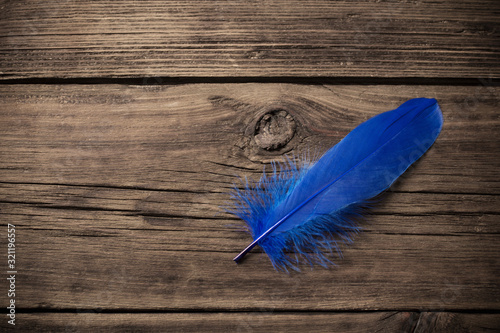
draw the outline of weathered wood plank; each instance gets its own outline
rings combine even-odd
[[[499,305],[498,178],[498,112],[500,89],[492,86],[462,87],[430,86],[316,86],[265,84],[182,85],[178,86],[61,85],[1,85],[2,109],[0,115],[0,209],[3,222],[18,225],[19,300],[24,308],[65,309],[200,310],[389,310],[412,309],[499,310]],[[337,269],[307,271],[289,276],[275,273],[265,257],[254,253],[240,267],[230,260],[250,239],[227,226],[237,222],[219,210],[238,175],[257,176],[265,163],[287,152],[300,153],[320,146],[322,151],[338,141],[361,121],[417,96],[437,97],[442,107],[446,124],[436,144],[390,191],[352,246],[347,247]],[[295,119],[296,128],[294,136],[282,147],[271,151],[259,148],[255,138],[256,124],[263,115],[276,109],[285,110]]]
[[[500,327],[500,316],[496,314],[476,314],[437,312],[387,312],[365,313],[275,313],[266,311],[245,313],[197,313],[115,314],[101,313],[97,311],[93,313],[65,313],[55,314],[51,313],[23,314],[19,320],[16,330],[31,332],[70,332],[74,331],[83,332],[121,332],[125,329],[134,332],[155,332],[159,331],[168,332],[301,332],[310,331],[313,327],[315,332],[426,332],[430,333],[437,332],[490,332]]]
[[[0,183],[0,195],[3,203],[22,204],[16,210],[20,214],[29,214],[30,207],[43,208],[50,212],[57,209],[106,211],[127,214],[139,214],[152,218],[156,217],[185,218],[200,220],[207,219],[223,219],[230,215],[223,213],[221,206],[228,199],[230,191],[218,193],[199,193],[191,194],[180,191],[168,191],[140,189],[122,189],[87,186],[21,184]],[[488,195],[416,193],[398,192],[387,193],[383,200],[374,207],[373,214],[370,219],[383,224],[385,219],[397,219],[402,216],[421,221],[426,215],[438,220],[441,216],[445,221],[441,224],[436,225],[436,220],[431,224],[420,221],[422,228],[413,229],[415,233],[438,233],[438,229],[447,228],[441,233],[468,232],[476,232],[486,228],[487,232],[495,232],[499,229],[493,224],[482,225],[481,229],[473,230],[472,226],[478,226],[481,220],[488,220],[500,211],[497,204],[499,199],[494,195]],[[470,224],[456,220],[446,223],[447,219],[453,218],[454,214],[465,214],[468,218],[481,217]],[[390,222],[386,227],[390,229]],[[46,220],[43,224],[51,222]]]
[[[409,98],[424,96],[438,98],[445,117],[444,129],[437,142],[421,161],[414,166],[393,189],[399,191],[469,194],[498,194],[500,188],[497,175],[500,146],[496,137],[500,124],[498,113],[500,89],[492,86],[462,87],[434,86],[313,86],[278,84],[200,84],[179,86],[17,85],[0,87],[0,95],[3,106],[0,115],[0,154],[5,157],[0,160],[2,181],[15,183],[91,185],[181,191],[184,199],[201,194],[214,195],[228,190],[240,175],[257,176],[262,172],[262,163],[278,158],[284,153],[321,152],[337,142],[362,121],[398,105]],[[295,119],[296,129],[293,138],[281,148],[270,151],[260,148],[255,139],[256,124],[263,115],[277,109],[285,110]]]
[[[21,78],[144,77],[288,77],[293,76],[320,77],[451,77],[455,78],[500,77],[498,29],[499,2],[495,0],[383,1],[231,1],[98,1],[0,1],[0,79]]]
[[[500,248],[498,233],[470,231],[445,234],[397,232],[397,226],[402,225],[411,230],[412,220],[405,217],[387,219],[386,224],[392,223],[391,230],[372,221],[365,232],[357,236],[353,245],[344,248],[344,260],[336,260],[339,268],[331,270],[318,269],[288,276],[274,271],[266,257],[255,252],[242,265],[236,266],[231,259],[250,239],[246,234],[233,231],[227,224],[235,221],[140,216],[133,214],[87,210],[34,208],[19,208],[20,204],[1,204],[3,219],[17,226],[17,258],[19,274],[17,281],[20,287],[15,297],[23,307],[51,309],[140,309],[171,310],[187,309],[236,310],[270,309],[301,310],[344,310],[447,309],[468,310],[473,309],[496,310],[500,307],[498,283],[499,270],[498,255]],[[449,217],[449,221],[464,221],[470,224],[482,218]],[[430,225],[434,220],[433,215],[421,219]],[[437,217],[437,223],[445,223],[446,218]],[[498,218],[491,218],[489,224],[495,224]],[[487,217],[482,223],[488,223]],[[414,227],[418,231],[424,228]]]
[[[91,309],[95,308],[141,310],[237,310],[271,309],[298,310],[358,310],[429,309],[484,310],[499,309],[498,270],[498,236],[485,234],[453,236],[439,235],[407,235],[376,233],[363,233],[356,237],[356,243],[344,249],[344,260],[336,260],[339,268],[331,270],[318,269],[288,276],[274,272],[266,257],[256,253],[248,257],[243,265],[235,266],[231,259],[249,240],[246,235],[223,230],[223,225],[207,226],[199,231],[189,230],[168,231],[167,227],[152,228],[145,224],[139,230],[115,229],[111,223],[105,228],[98,212],[91,215],[96,224],[89,228],[75,226],[83,217],[73,213],[74,218],[64,219],[54,213],[53,218],[68,226],[65,230],[33,228],[28,223],[37,217],[28,216],[18,226],[18,265],[20,273],[17,280],[20,286],[16,298],[24,307],[56,310],[68,308]],[[187,225],[189,220],[163,222],[168,226],[172,224]]]

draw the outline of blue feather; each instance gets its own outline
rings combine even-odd
[[[235,188],[232,194],[233,206],[229,211],[245,221],[254,241],[233,260],[237,262],[257,244],[266,252],[275,268],[285,270],[289,267],[298,270],[299,263],[318,264],[325,267],[333,263],[328,258],[335,252],[340,255],[338,243],[351,243],[353,234],[361,230],[356,221],[364,214],[372,199],[389,188],[400,175],[412,164],[423,155],[434,142],[441,131],[443,120],[441,111],[435,99],[417,98],[406,102],[396,109],[378,115],[359,125],[337,144],[329,150],[314,164],[306,158],[302,158],[298,163],[288,157],[282,162],[273,162],[271,174],[265,173],[258,182],[252,183],[245,181],[245,188],[241,190]]]

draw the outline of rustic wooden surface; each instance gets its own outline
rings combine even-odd
[[[29,332],[162,331],[185,332],[489,332],[500,329],[500,268],[499,181],[500,79],[497,1],[338,1],[258,2],[72,1],[0,1],[0,225],[0,249],[7,250],[6,223],[17,225],[16,330]],[[352,245],[343,248],[344,258],[332,269],[317,268],[287,275],[274,271],[267,257],[256,248],[238,267],[231,260],[251,239],[234,226],[241,223],[222,209],[239,177],[259,178],[263,168],[283,155],[325,151],[361,122],[415,97],[435,97],[440,103],[445,121],[442,133],[429,151],[401,177],[367,219]],[[8,297],[0,296],[0,306],[7,307]],[[2,330],[10,326],[4,317],[0,322]],[[5,278],[1,289],[9,290]]]
[[[491,332],[496,330],[500,324],[498,316],[490,314],[471,314],[447,312],[404,312],[332,313],[275,313],[269,311],[242,313],[169,313],[139,314],[113,314],[90,312],[83,312],[75,314],[64,313],[55,315],[50,313],[36,314],[29,314],[24,317],[29,325],[35,326],[39,332],[51,332],[56,331],[71,332],[78,331],[135,332],[139,331],[158,332],[299,332],[403,332]]]
[[[234,311],[249,313],[292,311],[292,317],[306,311],[342,311],[341,319],[360,316],[367,310],[369,325],[381,325],[379,319],[392,311],[444,310],[495,312],[499,309],[499,280],[498,167],[499,87],[404,86],[310,86],[287,84],[197,84],[174,86],[77,85],[2,85],[0,91],[3,98],[0,185],[2,219],[18,226],[19,296],[23,309],[36,311],[27,323],[36,324],[38,310],[43,314],[40,325],[55,320],[59,311],[167,311],[213,311],[226,318],[214,325],[233,325]],[[355,124],[417,95],[438,98],[446,120],[441,136],[427,154],[402,177],[371,216],[353,245],[344,249],[345,257],[334,270],[319,269],[288,275],[275,272],[266,258],[255,252],[237,267],[230,259],[250,241],[248,236],[227,226],[237,222],[219,208],[228,198],[228,192],[238,176],[258,177],[265,162],[279,157],[286,149],[298,153],[319,145],[330,146],[343,137]],[[280,150],[270,152],[256,148],[252,130],[261,115],[276,109],[286,109],[299,124],[294,138]],[[496,313],[482,316],[488,326],[497,321]],[[262,325],[284,325],[282,319],[269,316],[271,322]],[[137,314],[139,322],[147,317]]]
[[[425,77],[468,78],[489,77],[498,73],[500,62],[498,52],[500,48],[498,22],[500,2],[496,0],[402,0],[330,1],[326,0],[304,1],[300,0],[256,1],[142,1],[120,0],[96,1],[53,0],[35,1],[18,0],[12,1],[2,0],[0,7],[0,79],[44,77],[74,78],[101,77],[244,77],[294,76],[299,77]]]

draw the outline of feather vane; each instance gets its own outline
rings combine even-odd
[[[244,190],[234,189],[232,195],[233,207],[227,210],[245,221],[254,241],[233,260],[237,262],[257,244],[266,252],[275,268],[287,270],[287,267],[298,270],[299,263],[318,264],[324,267],[333,264],[329,258],[334,251],[341,256],[338,243],[351,243],[353,234],[361,230],[357,222],[365,213],[372,199],[389,188],[399,176],[428,150],[440,133],[443,121],[441,110],[435,99],[417,98],[406,102],[396,109],[378,115],[359,125],[337,144],[326,152],[315,164],[306,157],[297,162],[287,157],[283,162],[273,162],[271,174],[265,173],[258,182],[251,183],[246,180]]]

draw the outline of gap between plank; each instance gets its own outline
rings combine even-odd
[[[500,314],[500,309],[453,309],[448,310],[444,309],[419,309],[415,308],[401,309],[388,309],[366,310],[361,309],[357,310],[307,310],[303,309],[289,310],[279,309],[265,310],[261,308],[237,309],[198,309],[184,308],[167,310],[163,309],[107,309],[99,308],[95,309],[87,308],[67,308],[57,309],[35,308],[18,308],[19,313],[111,313],[132,313],[136,314],[143,313],[203,313],[252,313],[259,312],[264,313],[268,312],[284,314],[307,313],[363,313],[407,312],[429,312],[444,313],[442,312],[469,314]]]
[[[72,84],[79,84],[83,85],[92,84],[113,84],[136,85],[171,85],[205,83],[287,83],[298,84],[321,85],[325,84],[332,85],[426,85],[457,86],[496,86],[500,85],[500,78],[494,78],[490,77],[486,78],[431,78],[409,77],[379,78],[369,77],[296,77],[291,76],[277,77],[153,77],[128,77],[118,78],[100,77],[78,78],[42,78],[10,79],[5,75],[0,75],[0,85],[27,84],[57,85]]]

